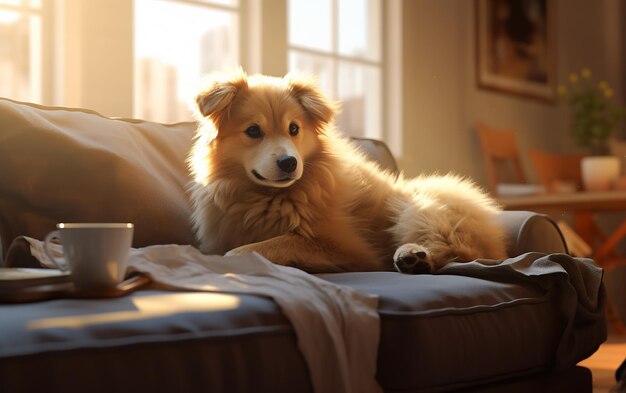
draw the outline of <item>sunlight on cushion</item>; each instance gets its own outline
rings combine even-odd
[[[59,328],[80,328],[90,325],[102,324],[125,321],[159,318],[186,312],[212,312],[236,309],[239,305],[239,300],[236,296],[216,293],[177,293],[173,294],[140,297],[132,299],[135,309],[129,310],[72,316],[41,319],[30,321],[27,326],[28,330]]]

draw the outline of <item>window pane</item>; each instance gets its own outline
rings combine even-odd
[[[380,58],[380,53],[381,21],[382,17],[380,0],[339,0],[338,36],[339,42],[339,51],[342,55],[353,56],[378,61]]]
[[[161,0],[135,0],[135,73],[134,116],[161,122],[173,122],[191,119],[189,104],[197,90],[203,75],[211,72],[233,68],[238,64],[238,16],[233,12],[185,3]]]
[[[381,107],[381,72],[379,67],[346,62],[340,62],[338,69],[338,97],[342,103],[342,109],[337,121],[338,128],[348,135],[383,139]]]
[[[298,71],[315,77],[321,90],[329,97],[334,97],[333,84],[334,77],[333,74],[333,63],[331,59],[325,56],[314,55],[291,50],[289,56],[289,67],[290,71]]]
[[[41,98],[41,17],[37,15],[27,15],[19,12],[0,9],[0,95],[19,100],[40,102]]]
[[[289,42],[291,45],[323,51],[328,52],[332,51],[332,30],[331,23],[332,19],[331,0],[289,0],[288,6]]]

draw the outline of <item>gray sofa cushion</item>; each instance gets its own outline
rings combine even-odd
[[[311,392],[307,368],[297,346],[295,335],[288,321],[272,300],[256,296],[146,290],[121,298],[97,300],[58,300],[18,305],[0,305],[0,392],[37,392],[43,390],[53,392],[186,392],[199,391],[222,392]]]
[[[536,286],[491,281],[468,277],[443,275],[427,276],[421,275],[415,276],[384,273],[369,276],[365,273],[349,273],[323,276],[332,282],[353,287],[363,291],[380,294],[381,338],[379,353],[379,380],[386,389],[397,390],[455,389],[476,383],[549,369],[564,326],[552,316],[558,312],[550,295]],[[407,368],[403,365],[423,366],[427,372]]]

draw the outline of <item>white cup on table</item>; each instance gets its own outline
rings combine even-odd
[[[76,289],[90,290],[105,289],[114,287],[124,279],[128,262],[128,256],[132,243],[134,227],[132,223],[60,223],[56,225],[57,229],[47,234],[44,241],[44,251],[50,260],[61,270],[70,272]],[[59,239],[63,250],[63,258],[55,257],[50,249],[50,242],[55,238]]]

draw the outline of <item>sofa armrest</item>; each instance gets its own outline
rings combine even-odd
[[[527,211],[503,211],[499,213],[500,220],[506,231],[507,235],[507,252],[509,256],[514,257],[528,252],[553,253],[569,253],[563,236],[557,225],[549,216]]]

